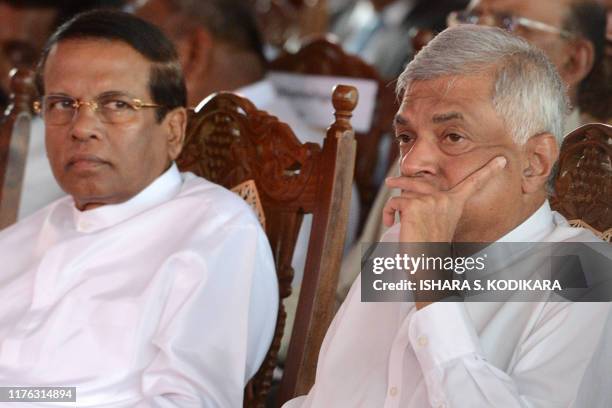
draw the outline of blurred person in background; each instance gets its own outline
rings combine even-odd
[[[606,18],[604,8],[595,0],[541,0],[536,2],[528,0],[472,0],[466,10],[449,14],[449,25],[469,23],[497,26],[505,29],[523,38],[544,51],[557,69],[561,77],[568,86],[568,93],[573,109],[572,113],[566,122],[566,133],[585,123],[580,117],[582,107],[580,106],[581,96],[588,94],[590,88],[605,85],[593,83],[593,69],[600,64],[604,56]]]
[[[431,29],[438,32],[445,28],[445,22],[446,16],[450,11],[460,9],[467,5],[467,0],[440,0],[435,2],[423,0],[361,0],[356,2],[346,3],[342,12],[338,12],[331,24],[330,31],[338,37],[343,47],[347,52],[360,55],[363,59],[376,67],[382,78],[392,80],[400,74],[406,64],[413,57],[412,39],[418,29],[423,28]]]
[[[582,90],[579,95],[578,104],[581,107],[585,121],[592,122],[600,122],[612,124],[612,0],[598,0],[606,8],[607,18],[607,24],[604,54],[599,63],[594,66],[592,74],[589,79],[585,83]]]

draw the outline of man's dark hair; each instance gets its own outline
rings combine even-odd
[[[149,90],[154,103],[164,106],[156,111],[159,123],[170,110],[179,107],[185,107],[187,103],[186,89],[183,75],[176,51],[173,45],[157,27],[133,15],[124,12],[105,10],[95,10],[79,14],[64,24],[50,37],[45,46],[36,71],[36,84],[40,94],[44,95],[44,67],[50,51],[57,44],[65,40],[95,39],[115,41],[120,41],[127,44],[137,51],[152,63],[149,75]]]
[[[596,99],[600,104],[602,100],[598,95],[597,89],[603,84],[598,83],[602,78],[597,74],[604,59],[604,55],[606,24],[606,13],[604,7],[593,0],[574,0],[571,4],[563,25],[565,29],[581,36],[593,44],[595,56],[592,71],[583,80],[579,86],[578,91],[578,104],[582,110],[590,103],[590,99]]]
[[[247,0],[172,0],[173,7],[193,21],[201,25],[215,37],[235,46],[239,49],[248,51],[258,56],[264,65],[266,60],[264,54],[262,36],[258,27],[253,7]]]

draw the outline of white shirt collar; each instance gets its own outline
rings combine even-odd
[[[547,241],[547,237],[555,230],[555,222],[553,214],[548,201],[545,201],[540,208],[532,214],[523,222],[492,244],[483,249],[477,253],[470,256],[474,257],[483,256],[487,258],[485,271],[467,271],[465,276],[471,279],[481,278],[502,271],[507,271],[509,266],[514,264],[518,260],[525,256],[528,251],[532,248],[532,243]],[[494,245],[498,243],[523,243],[523,245],[518,244],[510,245],[505,244],[499,245]],[[524,273],[531,273],[529,269],[524,269]],[[512,271],[517,272],[513,268]]]
[[[496,241],[499,242],[540,242],[555,229],[553,214],[548,201],[545,201],[540,208],[531,215],[525,221]]]
[[[270,105],[277,97],[277,92],[269,78],[265,77],[264,79],[240,88],[235,91],[238,94],[249,100],[257,107]]]
[[[87,211],[81,211],[76,208],[72,201],[72,208],[74,224],[75,229],[79,232],[89,233],[110,227],[141,213],[170,199],[180,192],[182,181],[181,175],[175,163],[174,162],[169,169],[138,194],[127,201],[119,204],[106,205]]]

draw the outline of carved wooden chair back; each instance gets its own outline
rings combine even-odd
[[[36,94],[34,83],[34,73],[26,69],[20,69],[12,72],[9,104],[0,119],[0,230],[16,222],[18,213],[25,169],[25,165],[30,135],[30,125],[33,113],[32,107]]]
[[[295,53],[284,52],[275,60],[271,62],[270,68],[275,71],[328,76],[340,76],[374,80],[378,85],[374,114],[371,129],[366,133],[356,132],[357,148],[357,156],[355,172],[355,181],[359,190],[360,198],[362,222],[367,215],[380,186],[375,177],[379,156],[379,146],[386,134],[391,136],[393,119],[398,107],[393,87],[391,87],[380,77],[375,68],[356,55],[347,54],[341,46],[329,38],[318,36],[305,40],[299,50]],[[389,165],[398,152],[394,150],[390,150],[388,155]]]
[[[288,126],[264,111],[260,111],[246,99],[230,93],[219,93],[211,96],[190,114],[184,150],[178,160],[179,169],[189,171],[229,188],[254,179],[265,217],[265,228],[273,253],[278,276],[281,301],[273,343],[262,366],[245,390],[245,407],[264,407],[266,396],[269,391],[285,321],[282,300],[290,295],[293,276],[291,261],[303,214],[312,213],[313,219],[304,274],[296,316],[278,397],[280,404],[293,396],[307,393],[313,383],[319,349],[334,312],[334,299],[346,230],[356,147],[349,119],[357,101],[357,90],[352,87],[339,85],[334,89],[333,100],[336,119],[329,129],[322,147],[313,143],[301,144]]]
[[[555,192],[551,200],[552,207],[568,219],[572,225],[589,228],[605,240],[611,241],[612,235],[612,126],[604,124],[594,123],[585,125],[573,131],[566,136],[561,147],[556,177],[554,181]]]

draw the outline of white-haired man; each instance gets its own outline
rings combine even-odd
[[[605,19],[604,10],[593,0],[542,0],[538,1],[522,0],[472,0],[465,11],[449,13],[448,24],[453,25],[471,23],[502,28],[526,40],[543,51],[554,65],[566,86],[572,109],[565,115],[563,133],[566,134],[587,122],[580,109],[581,102],[587,105],[603,105],[597,95],[602,95],[603,84],[597,85],[593,67],[601,63],[603,52],[603,37],[605,29]],[[396,191],[382,186],[379,191],[368,216],[358,241],[365,243],[377,240],[386,230],[381,218],[381,210],[387,201]],[[346,296],[352,282],[358,273],[360,256],[358,246],[354,246],[343,263],[338,292],[338,297],[342,299]],[[388,175],[399,174],[397,161],[389,170]]]
[[[595,237],[588,231],[571,228],[559,214],[552,212],[547,201],[546,186],[558,154],[557,138],[561,135],[567,100],[564,86],[555,69],[542,52],[502,30],[488,27],[461,26],[445,30],[417,55],[398,80],[398,92],[403,100],[395,120],[396,136],[400,146],[400,176],[387,179],[387,186],[401,189],[402,195],[389,200],[384,210],[385,223],[392,224],[397,212],[401,220],[384,235],[383,242],[528,242],[595,241]],[[287,407],[555,407],[570,406],[579,392],[581,381],[601,339],[601,332],[610,315],[610,303],[532,302],[437,302],[416,295],[417,302],[363,303],[361,279],[356,280],[329,330],[319,356],[316,381],[308,396],[288,402]]]

